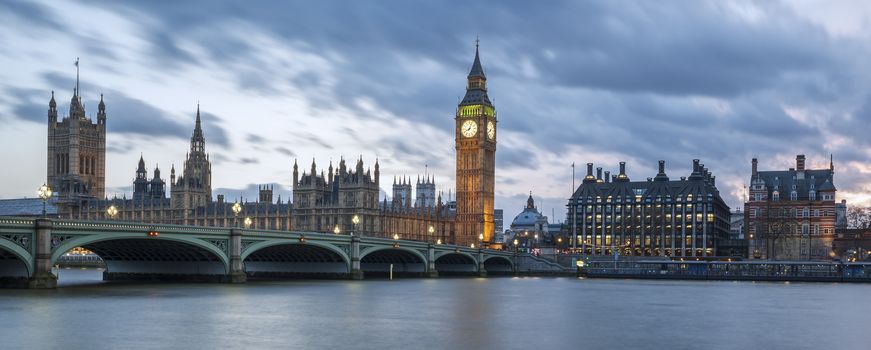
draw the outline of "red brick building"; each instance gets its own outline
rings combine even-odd
[[[834,166],[831,160],[828,169],[805,169],[805,155],[796,155],[796,168],[772,171],[757,171],[758,160],[753,158],[749,199],[745,206],[745,226],[747,234],[749,259],[792,260],[825,260],[835,257],[832,244],[835,236],[836,218],[836,189],[833,183]]]

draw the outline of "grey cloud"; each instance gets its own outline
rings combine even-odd
[[[510,148],[505,146],[501,146],[496,153],[496,161],[500,167],[532,169],[539,167],[539,162],[537,156],[531,150],[520,148]]]
[[[499,109],[500,129],[521,132],[548,154],[499,147],[498,166],[515,167],[527,163],[544,167],[544,155],[559,155],[571,144],[592,153],[608,152],[639,163],[632,168],[649,173],[657,159],[665,159],[682,173],[691,158],[705,158],[715,173],[744,178],[748,157],[795,153],[796,147],[818,147],[828,130],[847,137],[850,145],[841,147],[845,158],[868,162],[870,157],[852,149],[869,145],[864,131],[871,120],[871,104],[852,106],[870,89],[861,77],[869,75],[867,43],[829,35],[779,2],[751,3],[764,17],[750,21],[726,9],[728,4],[720,2],[553,2],[545,6],[535,2],[515,1],[496,3],[453,1],[436,3],[396,1],[353,3],[335,2],[258,4],[191,1],[168,6],[152,2],[111,2],[103,6],[120,11],[143,26],[142,36],[152,44],[152,59],[173,71],[190,64],[215,63],[233,67],[235,84],[249,92],[272,96],[288,86],[299,89],[312,105],[311,118],[341,106],[365,118],[386,118],[390,115],[443,130],[452,129],[454,107],[463,93],[475,35],[480,33],[482,59],[489,78],[490,94]],[[282,67],[265,66],[252,43],[225,34],[241,22],[280,38],[298,49],[326,59],[338,82],[332,89],[321,86],[327,73],[309,69],[289,79],[274,79],[271,72]],[[406,162],[432,162],[432,145],[423,148],[409,140],[384,140],[378,145],[397,150],[392,157]],[[15,104],[17,113],[43,119],[47,94],[22,91],[33,105]],[[783,110],[785,106],[809,106],[815,111],[809,124],[793,120]],[[355,101],[367,97],[386,111],[383,115],[361,110]],[[331,150],[332,144],[303,131],[295,137]],[[207,139],[228,147],[225,133],[207,129]],[[718,112],[697,101],[699,97],[714,99],[728,108]],[[429,61],[445,66],[449,73],[432,76],[425,65]],[[182,44],[190,41],[202,46],[207,55],[193,56]],[[450,157],[440,157],[438,166],[452,167]],[[177,137],[189,137],[190,127],[181,127]],[[296,156],[289,148],[275,148],[279,153]]]
[[[291,157],[297,157],[297,154],[291,150],[283,146],[280,146],[275,148],[276,151],[284,155]]]
[[[299,132],[294,134],[297,137],[303,139],[316,144],[320,147],[327,149],[333,149],[333,146],[314,134],[306,132]]]
[[[262,136],[254,134],[248,134],[246,137],[246,141],[253,144],[263,144],[266,140]]]
[[[14,18],[24,19],[31,22],[37,26],[43,26],[58,31],[68,31],[67,27],[63,24],[53,19],[58,17],[50,10],[43,5],[31,2],[11,0],[0,1],[0,12],[12,14]]]
[[[216,115],[209,113],[201,112],[201,120],[204,136],[206,139],[207,143],[215,144],[227,149],[231,148],[231,141],[226,130],[221,126],[222,120]],[[193,129],[193,124],[189,129],[191,133]]]
[[[239,163],[244,164],[255,164],[259,163],[259,160],[257,158],[249,157],[243,157],[239,159]]]

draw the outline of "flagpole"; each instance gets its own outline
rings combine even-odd
[[[75,65],[77,69],[76,88],[76,94],[80,96],[81,94],[79,90],[79,59],[77,56],[77,59],[75,63]]]

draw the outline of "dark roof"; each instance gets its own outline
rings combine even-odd
[[[474,61],[468,77],[476,77],[474,76],[482,77],[486,78],[482,66],[480,62],[478,47],[476,45],[476,51]]]
[[[797,193],[797,199],[807,199],[809,195],[810,190],[821,191],[835,191],[836,189],[833,183],[833,171],[830,169],[819,169],[813,170],[759,171],[756,178],[763,181],[766,189],[770,195],[775,189],[783,196],[789,195],[794,189]]]
[[[482,86],[468,89],[460,104],[461,105],[468,105],[483,104],[493,106],[484,87]],[[468,77],[471,81],[472,78],[480,78],[486,81],[486,78],[480,60],[478,50],[476,46],[476,51],[474,61]]]
[[[659,172],[655,178],[650,178],[646,181],[629,181],[629,177],[625,175],[624,163],[620,162],[620,174],[614,177],[613,181],[605,182],[592,180],[592,163],[588,163],[588,175],[572,196],[582,202],[599,198],[607,200],[609,196],[613,202],[638,202],[638,198],[643,202],[683,200],[690,194],[695,201],[706,197],[724,204],[715,183],[715,177],[697,160],[693,160],[693,172],[689,177],[678,180],[669,180],[665,170],[664,161],[660,161]]]
[[[582,183],[572,197],[578,197],[582,200],[599,196],[606,198],[610,195],[615,201],[632,200],[640,194],[642,201],[660,199],[665,201],[691,195],[695,198],[700,198],[710,196],[721,201],[718,189],[713,185],[702,179],[697,180],[655,181],[618,182],[600,183]]]
[[[493,106],[488,96],[486,91],[482,89],[468,89],[460,105],[472,105],[481,104]]]

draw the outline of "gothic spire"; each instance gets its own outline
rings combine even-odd
[[[197,108],[195,126],[194,135],[195,137],[199,136],[199,138],[203,138],[201,125],[200,106],[198,102]]]
[[[138,165],[137,172],[143,172],[144,174],[145,170],[146,172],[144,159],[142,154],[141,153],[140,158]]]
[[[476,49],[475,56],[472,67],[468,76],[469,77],[479,77],[486,78],[480,61],[479,54],[479,40],[476,39]]]
[[[474,60],[471,69],[467,78],[467,90],[465,95],[460,103],[460,106],[471,106],[486,105],[492,107],[492,103],[487,94],[486,77],[480,61],[480,57],[477,40]],[[478,113],[483,113],[481,109]]]
[[[192,153],[197,151],[204,152],[204,144],[205,142],[201,124],[200,107],[198,102],[197,107],[195,126],[191,139],[191,147]]]

